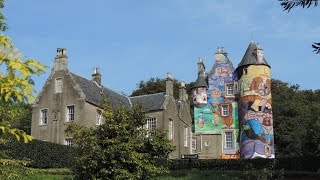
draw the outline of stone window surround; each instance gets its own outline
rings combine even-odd
[[[59,77],[55,78],[55,89],[54,87],[55,91],[55,94],[60,93],[64,92],[63,91],[63,77]]]
[[[48,115],[49,109],[47,108],[42,108],[44,109],[40,109],[40,113],[39,124],[41,126],[47,126],[48,124]],[[44,111],[46,116],[45,123],[44,122],[43,115],[44,117]]]
[[[66,122],[70,122],[75,121],[75,104],[69,104],[71,105],[67,105],[66,108]],[[70,112],[69,106],[70,108],[73,107],[73,113],[72,111]],[[73,118],[74,119],[71,118],[72,116]]]

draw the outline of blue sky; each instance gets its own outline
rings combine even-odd
[[[207,72],[213,67],[215,53],[218,46],[223,46],[228,53],[235,67],[241,60],[250,41],[252,35],[254,41],[260,43],[264,49],[264,54],[271,67],[272,77],[293,84],[299,84],[302,89],[320,89],[319,79],[320,73],[320,56],[312,52],[311,44],[320,40],[320,25],[318,21],[320,7],[305,9],[300,8],[292,9],[289,13],[282,11],[280,4],[277,0],[179,0],[94,0],[90,1],[78,0],[31,0],[27,1],[15,0],[7,0],[4,12],[7,19],[9,28],[6,33],[11,37],[16,46],[29,58],[33,58],[50,67],[45,74],[34,78],[36,85],[36,91],[40,91],[50,73],[56,53],[56,49],[62,47],[68,50],[69,63],[68,67],[73,72],[90,79],[93,67],[100,67],[102,74],[102,84],[114,90],[130,95],[133,90],[137,88],[137,83],[142,80],[147,80],[151,77],[165,78],[167,72],[172,72],[174,78],[188,82],[196,81],[198,57],[204,57]]]

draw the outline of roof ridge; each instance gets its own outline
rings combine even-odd
[[[165,92],[159,92],[161,93],[148,94],[135,96],[128,97],[131,98],[135,98],[149,96],[163,94],[165,94]]]
[[[113,92],[125,97],[129,97],[113,90],[102,85],[97,84],[96,82],[88,79],[80,75],[74,73],[70,71],[70,73],[85,79],[95,84],[97,87],[106,89]]]

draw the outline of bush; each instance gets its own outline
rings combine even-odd
[[[172,160],[170,164],[169,163],[170,170],[178,170],[196,168],[202,170],[233,170],[244,171],[250,169],[260,170],[269,169],[277,170],[294,171],[306,171],[315,172],[320,169],[320,157],[313,157],[306,156],[304,157],[278,158],[276,159],[232,159],[228,160],[218,159],[210,159],[182,160],[178,159]]]
[[[16,140],[12,140],[8,143],[2,144],[0,148],[3,153],[9,158],[21,160],[26,160],[30,162],[28,165],[29,167],[38,168],[58,168],[71,167],[73,162],[73,158],[76,152],[75,148],[67,146],[36,140],[34,140],[28,143],[24,143]]]

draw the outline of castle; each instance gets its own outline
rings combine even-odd
[[[249,45],[243,58],[235,70],[232,63],[228,58],[228,54],[223,48],[219,48],[215,54],[215,63],[211,70],[205,74],[205,67],[203,59],[200,59],[198,63],[198,77],[192,89],[192,101],[194,108],[194,120],[195,132],[192,140],[195,145],[193,153],[198,153],[200,158],[220,158],[224,159],[237,158],[275,158],[274,150],[273,123],[271,101],[271,91],[270,66],[264,58],[263,51],[259,44],[252,41]]]
[[[198,63],[198,77],[192,88],[191,98],[194,112],[193,126],[190,111],[190,106],[186,89],[185,83],[181,82],[179,90],[179,99],[173,99],[173,76],[168,72],[166,82],[166,92],[140,96],[130,97],[114,92],[101,84],[102,76],[98,68],[94,69],[91,80],[75,74],[68,69],[68,59],[66,49],[58,48],[53,67],[50,75],[38,96],[37,101],[33,104],[31,134],[35,139],[61,144],[72,145],[72,138],[65,135],[64,131],[68,122],[75,122],[88,127],[98,126],[103,123],[102,110],[99,105],[104,98],[108,98],[113,107],[122,105],[129,108],[136,104],[142,104],[146,109],[147,124],[143,127],[150,131],[156,128],[167,130],[169,139],[176,148],[170,157],[176,159],[195,153],[200,159],[220,158],[224,159],[237,158],[274,158],[273,121],[272,117],[271,96],[270,66],[264,58],[263,51],[259,44],[251,42],[242,60],[235,70],[224,49],[219,47],[215,55],[215,64],[209,72],[205,72],[204,60],[200,59]],[[191,130],[194,125],[194,132]]]

